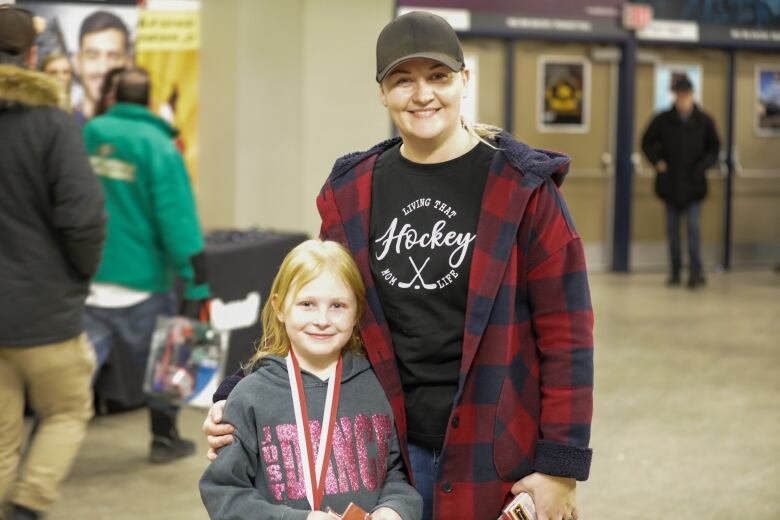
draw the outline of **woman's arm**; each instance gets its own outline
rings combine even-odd
[[[534,463],[535,472],[516,483],[512,492],[527,491],[532,494],[541,517],[559,518],[558,514],[564,513],[563,518],[576,517],[576,480],[585,480],[588,476],[591,458],[589,443],[592,413],[593,371],[593,317],[583,247],[574,227],[562,196],[552,182],[547,182],[538,192],[533,203],[533,241],[529,244],[526,278],[527,292],[532,313],[531,318],[540,360],[540,438],[536,445]]]

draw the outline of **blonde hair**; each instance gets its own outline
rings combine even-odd
[[[299,244],[285,257],[273,282],[269,297],[264,306],[262,313],[263,335],[257,346],[255,353],[244,367],[245,371],[249,371],[265,357],[271,355],[286,356],[290,348],[290,342],[284,323],[279,320],[277,312],[290,295],[294,297],[301,288],[325,272],[331,273],[347,285],[354,294],[356,302],[356,322],[351,339],[344,348],[359,354],[363,349],[358,327],[358,323],[366,308],[365,287],[358,268],[349,251],[337,242],[312,239]]]
[[[477,123],[471,123],[467,121],[461,116],[461,123],[463,127],[470,135],[494,149],[499,149],[490,141],[495,141],[496,136],[504,130],[500,128],[492,125]]]

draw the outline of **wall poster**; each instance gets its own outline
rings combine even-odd
[[[537,127],[540,132],[553,132],[586,133],[589,128],[590,106],[590,63],[585,57],[540,56],[538,61],[537,118]]]
[[[755,130],[757,135],[763,137],[775,137],[780,136],[780,66],[776,65],[764,65],[758,64],[755,68],[756,97],[755,122]]]

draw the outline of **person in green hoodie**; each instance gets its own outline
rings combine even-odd
[[[116,79],[116,103],[105,114],[91,120],[82,130],[92,166],[102,185],[109,217],[107,236],[101,264],[90,288],[85,319],[86,331],[95,346],[99,368],[105,362],[112,348],[120,344],[129,350],[141,376],[147,360],[157,317],[174,313],[172,290],[176,275],[184,281],[184,300],[205,300],[210,295],[203,268],[204,242],[184,161],[174,143],[175,129],[149,110],[150,79],[145,69],[133,68],[121,72]],[[194,453],[194,443],[180,437],[176,428],[177,406],[148,397],[153,437],[149,460],[154,463],[165,463]]]

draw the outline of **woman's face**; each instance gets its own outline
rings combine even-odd
[[[469,75],[468,69],[458,72],[454,72],[443,64],[430,59],[420,58],[403,62],[390,72],[380,84],[380,100],[386,108],[404,140],[412,138],[420,140],[434,140],[449,137],[460,125],[460,112],[461,100],[465,94]]]
[[[69,61],[64,57],[54,59],[47,64],[44,70],[44,72],[57,78],[62,84],[64,88],[68,89],[70,86],[72,75],[72,70]]]

